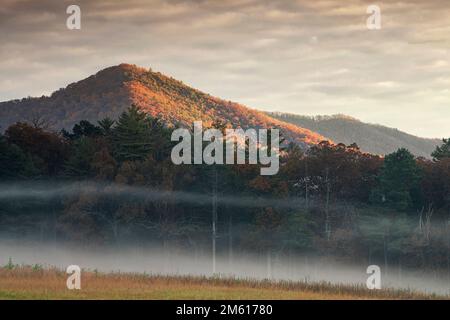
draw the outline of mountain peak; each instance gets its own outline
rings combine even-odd
[[[66,128],[71,129],[73,125],[81,120],[86,120],[94,122],[107,117],[115,119],[132,104],[151,116],[159,118],[168,125],[177,125],[187,127],[191,127],[194,121],[203,121],[206,126],[217,120],[221,120],[236,128],[279,128],[286,139],[304,146],[317,143],[323,140],[329,140],[322,136],[309,130],[275,119],[259,111],[251,109],[240,104],[220,99],[188,86],[182,82],[162,74],[130,64],[123,63],[118,65],[106,68],[83,80],[71,84],[66,87],[55,92],[49,97],[33,98],[0,103],[0,125],[3,130],[13,122],[28,120],[35,114],[43,115],[51,123],[55,124],[56,129]]]
[[[142,67],[136,65],[134,64],[122,63],[117,65],[111,66],[101,70],[96,73],[96,76],[101,75],[103,75],[113,73],[124,73],[128,72],[135,73],[145,73],[150,71]]]

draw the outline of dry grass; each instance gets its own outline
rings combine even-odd
[[[0,299],[228,299],[361,299],[439,299],[448,298],[409,291],[389,290],[379,290],[373,291],[357,286],[350,286],[334,285],[326,283],[277,282],[198,277],[180,277],[117,273],[105,274],[92,271],[82,271],[82,290],[67,290],[66,285],[67,276],[63,271],[55,269],[43,269],[39,266],[30,267],[26,266],[0,267]]]

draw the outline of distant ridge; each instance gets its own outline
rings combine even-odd
[[[209,95],[186,85],[179,81],[156,72],[129,64],[122,64],[117,66],[109,67],[85,79],[70,85],[53,93],[50,97],[28,98],[0,103],[0,127],[3,131],[10,125],[18,121],[32,120],[35,116],[42,116],[57,129],[65,128],[70,130],[73,125],[81,120],[88,120],[92,122],[108,117],[115,119],[133,103],[144,112],[161,119],[168,125],[192,126],[193,121],[201,120],[207,125],[218,119],[231,124],[234,128],[279,128],[286,139],[298,143],[302,146],[312,145],[327,139],[321,135],[301,127],[275,119],[264,113],[233,102],[226,101]]]
[[[417,156],[429,158],[435,147],[442,142],[438,139],[433,139],[421,138],[395,129],[380,125],[365,123],[359,120],[349,116],[340,114],[331,116],[305,116],[287,113],[277,112],[267,112],[268,115],[283,121],[291,123],[318,133],[337,143],[342,143],[347,144],[356,143],[363,151],[375,154],[383,155],[391,153],[402,147],[406,148]]]

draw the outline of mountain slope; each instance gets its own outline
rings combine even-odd
[[[317,143],[326,139],[322,136],[309,130],[273,118],[262,112],[256,111],[239,104],[219,99],[187,86],[181,82],[167,76],[128,64],[107,68],[88,78],[70,85],[53,93],[50,97],[28,98],[0,103],[0,126],[1,130],[18,121],[31,121],[37,117],[42,116],[57,129],[65,128],[70,130],[74,124],[81,120],[88,120],[92,122],[108,117],[115,119],[128,107],[133,103],[145,112],[155,117],[161,118],[169,125],[179,125],[191,128],[193,121],[201,120],[207,125],[218,119],[228,122],[235,128],[266,128],[275,127],[279,128],[286,139],[290,141],[294,141],[304,146]]]
[[[365,123],[351,117],[343,115],[311,117],[277,112],[267,114],[280,120],[291,123],[318,133],[338,143],[350,144],[355,142],[363,151],[375,154],[385,155],[395,151],[401,147],[406,148],[417,156],[421,156],[429,158],[434,148],[442,142],[438,139],[429,139],[417,137],[392,128],[379,125]]]

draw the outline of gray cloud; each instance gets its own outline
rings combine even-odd
[[[204,91],[223,98],[244,103],[257,109],[286,111],[302,114],[321,114],[346,113],[366,121],[382,123],[419,135],[433,137],[450,136],[450,126],[443,124],[450,119],[450,2],[446,0],[421,1],[415,0],[381,2],[383,28],[378,31],[368,31],[365,25],[367,7],[373,1],[353,0],[344,1],[322,0],[313,1],[251,0],[132,0],[124,1],[102,0],[97,1],[3,0],[0,9],[0,100],[47,94],[74,81],[79,80],[105,67],[123,62],[133,63],[166,73]],[[70,31],[66,29],[66,7],[74,3],[80,5],[82,12],[82,31]]]

